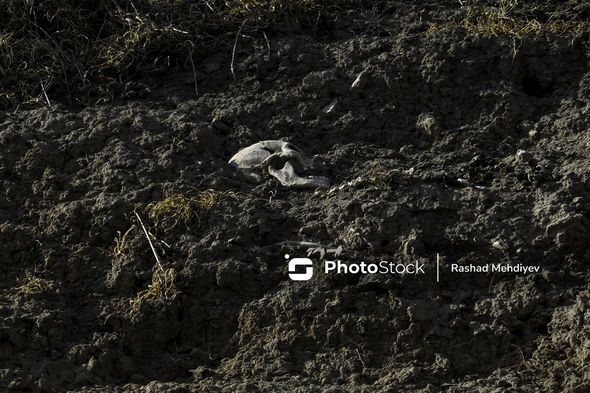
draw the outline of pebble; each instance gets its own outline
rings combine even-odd
[[[440,136],[441,132],[441,128],[436,118],[430,113],[422,113],[418,118],[416,124],[416,128],[430,138],[435,139]]]
[[[338,98],[335,98],[328,104],[322,108],[322,112],[326,114],[331,113],[334,109],[338,102]]]
[[[366,81],[366,80],[365,76],[367,71],[365,70],[362,71],[362,72],[358,74],[358,75],[351,85],[350,88],[350,90],[354,90],[360,88],[362,88]]]

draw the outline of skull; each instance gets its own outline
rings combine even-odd
[[[297,147],[291,143],[278,140],[266,140],[247,147],[241,150],[230,159],[229,164],[237,169],[247,179],[254,182],[260,182],[265,169],[271,175],[275,177],[284,186],[298,188],[316,188],[329,186],[329,179],[318,176],[307,176],[303,177],[298,174],[314,168],[314,160],[309,158]]]

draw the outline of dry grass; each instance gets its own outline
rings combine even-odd
[[[120,231],[117,231],[117,238],[115,238],[115,245],[113,248],[113,255],[116,257],[124,255],[128,252],[128,238],[133,230],[136,229],[136,225],[132,225],[123,235]]]
[[[323,5],[323,2],[315,0],[235,0],[233,1],[225,1],[226,5],[229,5],[229,14],[240,18],[246,15],[251,17],[255,17],[263,21],[271,14],[292,15],[298,12],[317,9]]]
[[[394,170],[389,170],[382,168],[370,171],[369,175],[367,177],[367,182],[378,186],[382,188],[386,188],[392,184],[394,176],[397,172]]]
[[[224,200],[237,198],[238,194],[231,191],[219,191],[210,189],[196,193],[193,197],[182,194],[174,194],[160,201],[149,204],[146,208],[146,213],[156,228],[166,231],[180,222],[187,224],[198,220],[215,206]],[[142,229],[145,236],[155,257],[155,262],[151,282],[146,289],[142,290],[130,301],[132,310],[137,313],[144,302],[154,303],[172,301],[179,292],[176,286],[176,269],[166,267],[160,260],[157,250],[157,243],[164,243],[155,239],[143,222],[139,214],[135,212],[138,221],[124,233],[118,232],[112,254],[116,257],[124,255],[130,252],[129,238],[139,235]]]
[[[131,302],[132,311],[138,312],[143,302],[153,302],[169,301],[174,299],[178,293],[175,283],[176,277],[176,271],[172,268],[167,268],[163,267],[149,232],[145,226],[139,214],[136,210],[134,213],[145,235],[156,262],[153,269],[152,281],[148,288],[138,293],[136,297]]]
[[[199,193],[195,196],[190,197],[182,194],[176,194],[168,197],[161,201],[149,204],[146,209],[149,217],[156,225],[163,225],[168,228],[172,227],[180,222],[187,224],[198,220],[212,208],[217,204],[226,199],[237,199],[237,193],[229,191],[206,190]]]
[[[590,23],[587,21],[578,21],[572,20],[572,21],[556,19],[557,20],[551,20],[544,24],[544,27],[549,31],[561,34],[568,34],[572,36],[578,36],[585,32],[590,31]]]
[[[53,282],[48,280],[37,277],[31,275],[27,275],[22,281],[20,286],[16,288],[18,293],[22,294],[26,296],[30,296],[47,293],[53,290],[54,286]]]
[[[176,2],[164,0],[139,0],[131,1],[109,0],[0,0],[0,109],[13,107],[19,104],[35,104],[63,101],[67,103],[90,104],[123,96],[128,83],[139,80],[148,81],[150,75],[156,76],[163,71],[179,69],[190,70],[192,58],[213,49],[228,47],[235,36],[238,26],[247,19],[248,35],[274,23],[283,23],[287,20],[305,23],[316,19],[319,11],[340,5],[334,0],[259,0],[247,1],[205,0],[185,2]]]
[[[403,170],[398,168],[392,169],[387,168],[380,165],[373,165],[366,169],[366,175],[362,178],[366,183],[374,185],[380,188],[388,188],[395,184],[407,184],[411,179],[414,172],[414,168]]]
[[[176,70],[191,71],[194,63],[211,50],[226,50],[230,53],[239,27],[246,21],[244,36],[264,43],[263,30],[271,26],[308,27],[315,28],[320,20],[338,20],[341,16],[386,2],[369,2],[361,0],[212,0],[186,1],[150,0],[123,1],[119,0],[0,0],[0,110],[24,104],[35,105],[50,105],[57,102],[86,105],[107,101],[121,97],[130,97],[138,93],[134,87],[139,80],[148,87],[161,73]],[[476,34],[492,36],[506,34],[520,36],[544,29],[564,33],[585,31],[589,28],[586,22],[553,19],[543,24],[523,12],[525,0],[500,0],[499,6],[471,5],[464,6],[463,19],[432,25],[430,31],[462,26]]]
[[[500,0],[498,7],[468,7],[466,16],[462,22],[464,28],[473,33],[485,36],[491,36],[508,35],[520,37],[542,29],[542,24],[533,18],[528,19],[526,15],[519,7],[519,2],[514,0]]]
[[[195,196],[188,196],[181,194],[174,194],[161,201],[147,205],[146,211],[151,221],[160,229],[167,230],[181,222],[187,225],[198,220],[215,206],[224,200],[237,197],[237,193],[229,191],[208,190],[198,192]],[[158,256],[154,243],[158,243],[149,232],[136,211],[137,218],[152,249],[156,262],[153,270],[152,279],[147,289],[140,291],[131,302],[131,307],[134,312],[138,312],[143,302],[164,302],[173,300],[179,292],[176,286],[176,271],[172,268],[167,268],[162,265]],[[119,237],[115,240],[114,255],[116,256],[126,252],[127,237],[136,226],[134,225],[124,234],[119,233]]]
[[[521,0],[499,0],[497,6],[476,4],[478,2],[466,3],[462,10],[460,18],[440,23],[431,24],[427,33],[433,33],[437,31],[462,27],[469,32],[480,36],[491,37],[507,36],[514,38],[521,38],[528,35],[543,32],[549,32],[562,35],[577,35],[589,30],[590,26],[589,22],[578,20],[564,20],[557,17],[550,17],[548,21],[542,22],[531,16],[526,2]]]
[[[134,299],[130,301],[132,311],[138,312],[144,302],[154,303],[161,302],[167,302],[172,300],[177,296],[178,292],[176,285],[176,271],[172,268],[167,269],[157,265],[152,275],[152,282],[148,286],[148,288],[139,292]]]

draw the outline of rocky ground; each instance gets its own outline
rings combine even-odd
[[[197,96],[193,71],[163,74],[155,85],[129,83],[130,98],[84,108],[56,104],[0,112],[0,385],[2,391],[149,392],[376,392],[391,391],[426,392],[590,392],[590,98],[589,35],[582,22],[590,16],[590,8],[581,1],[537,6],[530,13],[497,19],[494,25],[453,1],[398,2],[379,12],[368,8],[344,13],[337,22],[310,30],[275,31],[241,36],[231,76],[232,47],[202,56],[196,64]],[[334,188],[319,191],[289,189],[268,175],[259,185],[247,182],[226,163],[237,150],[266,138],[292,141],[323,164],[318,173],[330,178]],[[342,261],[419,260],[428,267],[427,275],[316,275],[308,282],[289,281],[284,254],[305,256],[308,249],[297,240],[343,248]],[[449,265],[498,263],[540,265],[539,274],[450,274]],[[162,262],[158,267],[135,212],[146,226]],[[442,264],[441,282],[435,282],[433,268],[438,253]]]

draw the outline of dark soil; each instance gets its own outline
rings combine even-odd
[[[241,38],[235,61],[236,81],[230,71],[231,49],[209,53],[196,61],[199,96],[195,96],[193,72],[168,73],[148,89],[139,80],[127,86],[133,99],[78,109],[60,104],[0,113],[0,387],[1,391],[152,392],[380,392],[384,391],[449,392],[590,392],[590,40],[587,32],[543,29],[526,34],[481,35],[462,27],[460,2],[426,2],[394,2],[379,14],[368,7],[343,14],[337,22],[314,29],[267,32],[269,47],[261,34]],[[285,139],[322,159],[324,172],[336,188],[317,192],[284,188],[271,176],[256,186],[245,181],[226,162],[239,149],[264,139]],[[417,260],[427,264],[428,274],[421,277],[398,275],[316,275],[308,282],[289,281],[284,254],[306,256],[307,248],[288,241],[306,241],[343,248],[342,261]],[[211,207],[194,209],[188,219],[150,216],[150,205],[177,194],[198,199],[205,190],[214,190],[219,199]],[[152,282],[155,260],[133,211],[141,216],[156,244],[164,268],[176,271],[175,287],[158,297],[140,297]],[[450,274],[449,264],[501,263],[541,266],[539,274]],[[585,20],[590,8],[581,1],[537,8],[536,19]],[[433,277],[437,253],[442,258],[441,282]],[[327,114],[321,110],[337,98],[336,107]],[[349,87],[364,70],[358,88]]]

